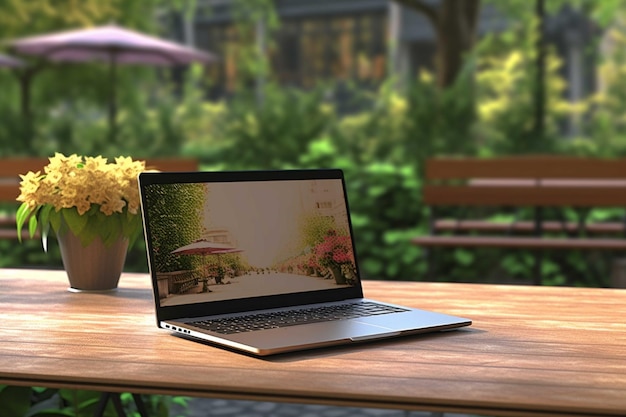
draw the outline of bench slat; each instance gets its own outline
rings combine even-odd
[[[425,168],[425,179],[422,192],[423,204],[432,207],[430,221],[431,235],[415,237],[411,243],[424,247],[463,247],[474,248],[485,247],[533,250],[552,249],[625,251],[626,239],[609,238],[601,234],[626,234],[626,226],[618,220],[605,223],[591,223],[584,221],[588,210],[598,207],[626,208],[626,158],[610,159],[544,155],[532,155],[491,158],[458,158],[440,157],[427,160]],[[471,210],[489,208],[494,209],[525,208],[532,209],[535,219],[505,223],[498,223],[487,219],[472,219]],[[563,222],[544,219],[541,208],[582,209],[580,222]],[[461,209],[464,217],[453,220],[435,217],[444,213],[437,209],[444,207]],[[535,263],[533,267],[534,283],[541,284],[541,254],[535,252]],[[434,277],[435,267],[429,255],[429,274]]]
[[[626,239],[598,238],[577,238],[573,239],[563,238],[529,237],[522,236],[510,237],[488,236],[439,236],[422,236],[414,238],[410,241],[414,244],[426,247],[480,247],[530,249],[569,249],[592,250],[626,250]]]
[[[491,158],[436,158],[426,161],[425,174],[427,180],[433,179],[440,180],[479,178],[528,178],[532,179],[549,178],[586,179],[592,178],[599,179],[607,178],[618,179],[626,179],[626,159],[607,159],[542,155],[530,156],[505,157]]]
[[[42,171],[44,166],[48,165],[49,159],[47,158],[39,158],[35,157],[31,158],[21,157],[17,157],[13,158],[3,158],[0,162],[0,177],[7,177],[19,179],[18,174],[24,174],[30,171],[36,172],[37,171]]]
[[[437,206],[523,206],[586,207],[626,207],[626,187],[622,189],[615,187],[587,187],[583,188],[561,187],[513,187],[491,186],[483,187],[479,186],[443,185],[424,185],[423,190],[423,200],[425,204]]]
[[[18,236],[17,231],[15,226],[13,226],[13,228],[8,229],[0,228],[0,239],[13,239],[17,240]],[[22,230],[22,240],[25,240],[30,239],[30,234],[29,236],[28,230],[24,229],[26,230]],[[33,239],[37,239],[41,236],[37,232],[33,237]]]
[[[465,232],[471,231],[482,232],[523,232],[532,233],[535,229],[535,224],[531,221],[517,221],[510,223],[498,222],[483,220],[464,220],[440,219],[435,221],[434,228],[436,231]],[[582,231],[595,234],[601,234],[605,233],[609,234],[626,233],[626,224],[619,222],[606,222],[604,223],[587,223],[582,226]],[[543,221],[541,224],[541,229],[546,232],[579,232],[580,225],[575,222]]]

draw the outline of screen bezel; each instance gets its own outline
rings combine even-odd
[[[187,172],[144,172],[139,175],[139,184],[142,208],[142,215],[148,262],[151,278],[158,322],[175,319],[199,317],[213,315],[276,308],[336,301],[363,297],[360,272],[353,232],[343,171],[339,169],[311,169],[305,170],[243,171],[209,171]],[[268,296],[253,297],[235,300],[215,301],[190,304],[167,306],[162,306],[159,298],[156,274],[152,269],[153,262],[152,255],[152,237],[150,233],[148,213],[143,208],[146,204],[144,188],[154,184],[198,183],[286,181],[301,180],[325,180],[336,179],[341,181],[347,213],[349,230],[354,251],[357,278],[355,286],[296,293],[280,294]]]

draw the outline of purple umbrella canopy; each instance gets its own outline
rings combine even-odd
[[[194,62],[208,63],[214,60],[215,56],[209,53],[114,25],[105,26],[60,32],[44,35],[32,36],[11,41],[10,44],[15,51],[25,55],[40,56],[52,61],[63,62],[81,62],[97,60],[128,64],[157,65],[167,66],[188,64]]]
[[[0,54],[0,67],[19,68],[25,66],[24,62],[18,59],[4,54]]]
[[[116,112],[115,86],[116,70],[117,64],[134,64],[160,66],[173,66],[190,64],[194,62],[207,63],[217,60],[213,54],[166,40],[147,35],[115,25],[108,25],[98,27],[88,28],[27,37],[10,41],[9,44],[13,51],[20,54],[41,57],[53,62],[79,62],[102,61],[109,63],[111,82],[109,105],[109,121],[112,128],[115,124]]]

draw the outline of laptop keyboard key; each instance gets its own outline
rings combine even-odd
[[[356,303],[331,306],[318,307],[307,309],[297,309],[271,313],[253,314],[246,316],[199,321],[190,324],[203,329],[223,334],[231,334],[266,329],[286,327],[296,325],[341,320],[406,311],[407,309],[370,302],[360,302]]]

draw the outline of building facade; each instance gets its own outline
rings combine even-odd
[[[320,81],[329,80],[364,87],[376,87],[392,73],[401,77],[413,76],[421,68],[434,69],[435,33],[431,24],[423,14],[388,0],[275,0],[273,3],[280,22],[278,29],[269,30],[260,19],[251,35],[258,49],[269,58],[272,77],[282,85],[309,89]],[[209,67],[210,98],[223,98],[233,93],[243,70],[238,67],[242,43],[233,10],[233,0],[199,0],[193,19],[178,18],[177,33],[182,41],[213,52],[220,56],[220,62]],[[588,59],[589,42],[599,33],[591,21],[571,8],[565,7],[559,14],[546,17],[545,32],[546,43],[554,45],[564,63],[562,73],[568,84],[567,97],[573,101],[580,100],[595,90],[595,76],[592,62]],[[510,23],[489,4],[482,4],[478,35],[505,29]],[[435,5],[440,0],[425,0]],[[264,80],[259,79],[254,82],[259,86]]]

